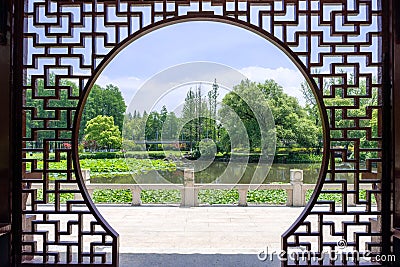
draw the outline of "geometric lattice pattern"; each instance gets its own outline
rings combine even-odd
[[[23,88],[24,101],[23,112],[25,124],[32,127],[23,133],[23,194],[32,204],[21,208],[27,222],[22,233],[24,261],[39,265],[57,263],[93,263],[118,265],[118,236],[97,211],[85,190],[77,156],[77,143],[79,116],[92,83],[102,69],[120,48],[158,26],[198,18],[234,24],[258,33],[274,43],[290,56],[312,85],[323,119],[325,134],[325,155],[318,184],[312,199],[300,218],[282,237],[284,251],[305,247],[319,255],[325,251],[334,249],[338,240],[345,239],[349,247],[358,251],[379,252],[381,232],[380,225],[381,206],[380,201],[381,127],[382,63],[380,47],[381,39],[381,8],[378,0],[281,0],[237,1],[216,0],[208,1],[134,1],[116,0],[102,1],[62,0],[28,0],[25,9],[24,52],[26,56],[24,67],[26,78]],[[341,195],[341,203],[318,200],[321,193]],[[60,205],[63,194],[73,193],[82,197]],[[60,161],[62,155],[66,155],[66,166],[54,168],[54,163]],[[364,198],[360,194],[360,185],[371,185]],[[340,190],[329,190],[324,187],[333,183],[342,185]],[[335,164],[336,155],[340,154],[347,167]],[[30,152],[40,152],[41,158],[30,158]],[[354,151],[351,157],[343,147],[352,147]],[[291,259],[284,264],[296,265],[299,260]],[[306,258],[305,263],[321,265],[325,262],[312,262]],[[365,111],[360,108],[363,101],[369,102]],[[353,177],[351,183],[344,179],[344,175]],[[337,265],[347,265],[344,257]],[[363,158],[367,158],[365,166],[360,163]],[[68,118],[64,125],[59,118]],[[377,114],[377,121],[373,121],[373,113]],[[76,89],[68,80],[79,85]],[[31,189],[33,184],[42,190]],[[40,103],[40,110],[34,103]],[[356,205],[350,205],[350,198]],[[39,142],[42,146],[32,146]],[[359,89],[362,84],[366,90]],[[377,205],[372,205],[375,198]]]

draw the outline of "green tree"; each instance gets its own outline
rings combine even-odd
[[[250,147],[253,151],[256,148],[262,148],[261,139],[261,129],[266,129],[265,125],[259,125],[263,123],[263,119],[257,120],[255,113],[262,118],[265,110],[269,108],[271,111],[275,121],[277,144],[279,146],[286,146],[315,147],[318,143],[318,128],[315,124],[309,117],[305,109],[299,104],[297,99],[284,93],[283,88],[273,80],[267,80],[263,83],[257,83],[246,80],[235,86],[233,91],[227,94],[222,100],[223,104],[234,110],[236,114],[240,117],[246,128],[250,143]],[[220,116],[224,116],[227,108],[220,108]],[[222,136],[220,141],[224,142],[229,141],[229,138]],[[224,143],[221,147],[228,147]],[[236,133],[228,133],[233,136]],[[229,120],[229,116],[225,116]]]
[[[303,117],[304,118],[299,118],[295,125],[294,126],[296,134],[296,142],[303,147],[310,148],[314,148],[318,146],[320,138],[321,131],[320,130],[317,126],[313,124],[313,121],[312,121],[307,118]]]
[[[219,94],[218,89],[219,89],[219,85],[217,84],[217,80],[215,79],[213,84],[212,86],[212,90],[209,91],[207,95],[208,95],[208,103],[209,115],[207,133],[207,138],[211,137],[215,141],[217,138],[216,124],[217,108],[217,98]],[[209,134],[208,130],[209,132],[210,130],[210,136]]]
[[[184,103],[181,122],[184,124],[180,137],[181,140],[190,141],[190,148],[193,149],[192,145],[195,145],[196,150],[198,150],[199,141],[205,138],[212,138],[216,141],[216,110],[218,91],[219,86],[217,85],[215,80],[211,91],[203,96],[202,88],[201,84],[197,86],[195,90],[190,89],[187,94]]]
[[[164,104],[160,112],[160,116],[159,116],[162,124],[163,123],[166,121],[168,115],[168,111],[165,105]]]
[[[104,88],[98,85],[93,86],[86,102],[81,121],[81,129],[83,129],[88,121],[94,118],[99,115],[110,116],[114,118],[115,124],[121,132],[123,127],[124,119],[124,115],[126,107],[124,100],[120,91],[118,87],[114,85],[110,84]],[[81,138],[83,137],[83,133],[81,130],[80,137]]]
[[[105,89],[103,91],[103,113],[102,115],[108,116],[112,116],[114,119],[115,125],[118,126],[118,127],[121,132],[123,126],[124,114],[126,109],[126,105],[121,92],[119,88],[115,85],[109,84],[110,85],[106,85]]]
[[[110,150],[112,148],[116,149],[120,149],[122,142],[121,133],[118,128],[114,123],[114,119],[110,116],[105,116],[99,115],[87,122],[85,129],[85,141],[90,143],[94,143],[98,148]]]
[[[129,113],[125,117],[123,132],[123,139],[126,140],[142,140],[142,142],[145,138],[145,133],[146,123],[148,116],[146,112],[145,111],[141,117],[140,112],[139,112],[135,110],[133,113],[133,115]]]
[[[261,136],[260,127],[257,121],[257,119],[254,113],[253,107],[259,106],[257,102],[263,99],[263,96],[256,83],[254,83],[249,80],[244,80],[238,85],[234,87],[233,91],[225,95],[222,101],[223,105],[219,111],[220,120],[224,123],[224,129],[239,129],[241,123],[243,123],[246,129],[248,138],[250,143],[250,150],[261,146]],[[224,135],[220,138],[224,142],[230,142],[233,140],[241,140],[244,134],[240,131],[229,130],[231,131],[221,131]],[[240,121],[233,117],[232,111],[240,117]],[[231,149],[229,144],[222,144],[223,147]],[[248,145],[244,144],[237,144],[245,147]]]
[[[148,117],[146,121],[145,134],[146,132],[146,140],[153,140],[158,141],[161,139],[162,121],[160,113],[156,111],[151,111],[153,112],[150,112]]]
[[[179,136],[179,127],[180,123],[179,119],[174,112],[169,112],[171,113],[168,113],[162,127],[162,136],[163,140],[178,140]]]
[[[190,141],[190,148],[192,151],[192,142],[195,141],[196,126],[195,122],[196,104],[196,96],[192,89],[193,88],[190,88],[187,94],[185,99],[184,104],[182,111],[182,120],[184,124],[183,126],[181,138],[186,141]]]

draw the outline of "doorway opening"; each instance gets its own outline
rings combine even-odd
[[[89,193],[103,215],[121,236],[120,252],[209,253],[242,253],[255,254],[265,249],[265,244],[276,251],[280,249],[280,236],[298,216],[310,198],[320,175],[323,153],[323,124],[314,93],[299,70],[287,56],[273,44],[257,35],[239,27],[217,22],[200,21],[180,23],[155,30],[134,41],[118,53],[98,77],[87,98],[81,117],[79,136],[79,157]],[[279,214],[283,223],[278,226],[270,218]],[[123,215],[119,217],[115,212],[120,213],[114,205],[122,205]],[[198,209],[176,209],[179,207],[202,207]],[[237,205],[250,208],[232,208]],[[133,209],[130,205],[141,206]]]
[[[90,195],[94,183],[84,185],[83,157],[79,161],[80,137],[88,135],[88,151],[109,153],[118,142],[115,133],[122,133],[117,120],[101,117],[97,125],[112,125],[106,133],[110,142],[91,143],[89,131],[80,135],[79,126],[84,116],[85,103],[89,101],[90,93],[103,70],[129,43],[133,45],[152,33],[149,31],[174,23],[201,19],[229,23],[260,34],[281,49],[294,63],[303,74],[311,88],[317,104],[323,129],[323,156],[316,189],[300,218],[283,235],[282,246],[285,251],[304,248],[321,253],[327,248],[334,249],[339,237],[348,241],[346,245],[358,251],[361,246],[376,255],[382,246],[383,231],[379,222],[387,210],[380,200],[383,193],[381,177],[382,145],[382,78],[378,75],[383,69],[380,32],[382,11],[378,1],[342,2],[266,1],[269,3],[195,3],[138,3],[134,1],[85,3],[50,1],[32,1],[27,2],[25,13],[24,51],[27,56],[22,68],[27,75],[26,81],[21,82],[24,100],[21,110],[23,115],[22,164],[22,198],[31,200],[21,211],[27,223],[20,232],[16,224],[15,237],[23,242],[21,256],[26,260],[33,258],[40,263],[102,262],[116,265],[118,261],[118,233],[110,227],[94,205]],[[209,104],[214,98],[206,98],[205,104],[195,95],[209,84],[224,88],[221,76],[214,75],[210,80],[199,79],[192,83],[192,92],[183,90],[188,101],[197,103],[192,110],[195,115],[205,111],[215,116],[189,118],[180,129],[177,142],[162,142],[162,136],[172,132],[172,123],[160,132],[161,109],[151,110],[153,120],[145,120],[143,143],[135,142],[137,134],[130,130],[125,146],[144,147],[146,152],[158,153],[161,148],[170,151],[171,158],[178,157],[191,163],[204,156],[218,156],[230,151],[230,157],[263,155],[264,147],[250,138],[249,142],[234,135],[237,131],[224,134],[223,126],[240,127],[246,135],[251,136],[251,125],[255,120],[251,116],[241,124],[225,123],[216,116],[223,112],[229,120],[240,102],[231,100],[232,105],[218,110]],[[291,204],[302,203],[307,195],[301,171],[294,171],[291,194]],[[297,133],[303,133],[303,140],[291,140],[289,131],[275,131],[276,141],[282,140],[278,134],[287,133],[283,144],[305,143],[312,134],[312,127],[301,127],[301,123],[297,123]],[[318,151],[296,156],[303,149],[298,147],[288,150],[284,147],[280,152],[283,159],[312,158]],[[271,92],[262,84],[238,81],[237,94],[254,87],[269,96]],[[249,200],[238,188],[236,194],[227,198],[236,199],[239,205]],[[160,171],[171,172],[165,165],[177,166],[167,160],[159,161]],[[242,146],[228,150],[221,136]],[[183,169],[183,177],[196,185],[196,176]],[[106,84],[97,88],[99,92],[106,91],[111,96],[115,88]],[[181,196],[195,203],[194,192],[187,192],[188,185]],[[138,120],[143,118],[143,111],[133,109],[131,116]],[[132,195],[132,201],[140,202],[145,189]],[[143,169],[145,173],[154,167],[153,163],[142,168],[140,163],[133,170]],[[256,135],[271,133],[260,128]],[[223,55],[227,55],[227,43],[223,43]],[[296,75],[289,73],[283,83]],[[230,59],[234,59],[243,54],[237,52]],[[233,93],[226,101],[237,98]],[[303,92],[311,92],[305,84]],[[288,97],[284,107],[292,103]],[[295,114],[305,122],[299,111]],[[237,69],[256,66],[246,65]],[[176,154],[171,152],[178,145]],[[166,104],[167,115],[171,113]],[[258,201],[261,196],[252,196]],[[271,103],[271,114],[275,106]],[[272,59],[268,54],[265,61]],[[248,108],[247,103],[240,111]],[[275,126],[283,123],[275,121]],[[151,52],[155,55],[156,47]]]

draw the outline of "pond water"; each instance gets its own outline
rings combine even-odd
[[[315,184],[317,181],[321,164],[320,163],[280,164],[273,164],[266,177],[257,177],[257,174],[264,173],[268,165],[254,163],[240,164],[241,163],[229,164],[226,162],[214,162],[204,170],[195,173],[195,183],[227,183],[232,184],[237,183],[248,184],[253,178],[253,183],[290,183],[290,169],[299,169],[303,170],[303,182],[309,184]],[[90,179],[92,183],[118,183],[125,184],[144,183],[148,184],[157,183],[168,183],[183,184],[183,170],[180,168],[174,171],[152,171],[134,176],[130,174],[116,174],[111,177],[103,177],[99,175],[94,176]],[[340,173],[340,179],[352,180],[354,174],[348,173]],[[256,179],[255,181],[253,176],[256,171]],[[350,168],[345,166],[345,164],[343,168]]]

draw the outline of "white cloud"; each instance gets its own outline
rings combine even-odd
[[[142,80],[138,78],[133,76],[123,77],[119,77],[111,78],[105,75],[100,75],[96,82],[96,84],[97,84],[104,87],[105,86],[109,84],[112,84],[118,86],[121,92],[126,104],[128,105],[134,95],[143,82]]]
[[[254,66],[246,67],[240,70],[243,74],[251,80],[257,82],[263,82],[268,79],[273,79],[284,88],[285,93],[295,97],[299,100],[300,104],[304,105],[305,101],[301,91],[301,83],[305,80],[302,74],[298,70],[280,67],[276,69],[267,68]]]

